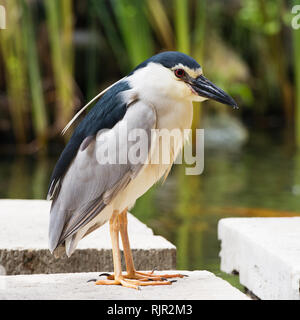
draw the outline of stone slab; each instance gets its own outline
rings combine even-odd
[[[221,261],[221,270],[228,273],[235,271],[239,272],[240,283],[253,293],[260,299],[291,299],[300,300],[300,294],[299,288],[300,282],[300,217],[290,217],[286,218],[227,218],[219,221],[218,230],[218,236],[221,241],[221,249],[220,253]]]
[[[0,200],[0,263],[5,269],[7,274],[29,274],[52,273],[90,272],[99,270],[108,271],[112,271],[113,267],[109,229],[107,223],[80,241],[76,251],[70,258],[64,257],[59,259],[55,259],[48,249],[48,227],[50,206],[51,202],[44,200]],[[130,240],[136,267],[139,269],[151,269],[155,267],[159,270],[166,269],[174,269],[176,266],[176,247],[161,236],[154,235],[152,230],[129,213],[128,218],[128,227]]]
[[[0,277],[0,300],[11,299],[24,300],[39,299],[37,300],[49,299],[66,300],[70,299],[117,300],[187,300],[248,300],[249,298],[239,290],[233,287],[227,282],[207,271],[168,271],[168,273],[179,272],[186,274],[190,277],[181,278],[170,286],[155,286],[143,287],[139,290],[132,289],[119,286],[98,286],[93,282],[86,282],[90,279],[98,277],[99,273],[84,273],[62,274],[5,276]]]

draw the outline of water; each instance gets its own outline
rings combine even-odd
[[[182,269],[206,269],[226,279],[239,288],[238,277],[224,274],[219,269],[220,261],[218,256],[220,248],[220,244],[217,238],[217,223],[222,218],[236,216],[284,216],[297,215],[299,210],[300,196],[300,156],[293,152],[280,136],[256,134],[251,136],[248,144],[240,150],[220,152],[205,150],[205,167],[202,176],[185,176],[183,166],[175,166],[164,184],[155,186],[146,194],[138,200],[132,212],[141,220],[154,230],[155,234],[162,235],[177,246],[177,268]],[[50,175],[57,157],[49,159],[15,158],[2,158],[0,165],[0,198],[11,198],[36,199],[45,198]]]

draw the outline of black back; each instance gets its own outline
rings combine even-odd
[[[50,186],[48,193],[52,193],[51,187],[64,175],[70,164],[76,155],[79,148],[84,139],[89,136],[95,136],[100,129],[110,129],[123,118],[126,112],[126,104],[121,99],[119,93],[130,89],[128,82],[124,80],[119,83],[108,90],[98,101],[79,124],[76,128],[69,141],[60,156],[53,171],[50,182]]]

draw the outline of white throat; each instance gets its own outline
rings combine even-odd
[[[147,66],[136,71],[132,75],[127,78],[131,87],[134,88],[134,92],[138,97],[138,99],[150,104],[156,109],[158,122],[157,123],[157,128],[160,129],[165,128],[170,130],[175,129],[188,129],[191,127],[193,116],[193,107],[192,102],[193,98],[189,87],[181,81],[174,80],[174,76],[172,71],[165,68],[159,64],[153,63],[149,63]]]

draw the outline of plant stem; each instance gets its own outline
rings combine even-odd
[[[29,84],[31,93],[32,101],[33,127],[34,125],[35,134],[38,140],[40,147],[46,144],[47,117],[43,94],[42,83],[38,62],[38,58],[37,53],[35,37],[34,33],[33,20],[30,9],[28,3],[24,0],[22,0],[23,16],[23,22],[22,26],[23,30],[23,44],[28,65]]]
[[[300,147],[300,29],[294,29],[293,32],[294,58],[295,80],[295,91],[294,89],[295,95],[295,119],[296,137],[296,141],[297,147]],[[294,1],[296,5],[296,3],[298,1]]]
[[[189,27],[188,10],[188,6],[189,2],[186,0],[176,0],[175,3],[175,25],[177,41],[177,50],[187,54],[190,54],[190,43],[189,38],[190,40]]]

